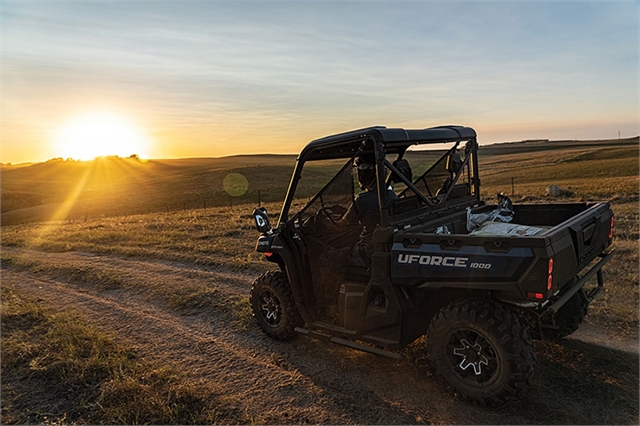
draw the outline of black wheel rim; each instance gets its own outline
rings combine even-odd
[[[271,327],[276,328],[282,324],[282,306],[277,296],[271,290],[265,290],[260,293],[259,301],[260,299],[260,307],[263,319],[266,324]]]
[[[499,358],[495,347],[481,334],[473,330],[467,329],[460,329],[450,333],[446,341],[445,356],[449,368],[453,370],[457,376],[469,384],[474,385],[484,386],[494,381],[498,376],[500,367]]]

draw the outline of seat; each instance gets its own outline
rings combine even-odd
[[[410,182],[412,182],[412,171],[410,165],[408,161],[404,159],[400,159],[393,162],[393,166]],[[403,181],[396,173],[392,173],[391,178],[391,182],[395,183],[399,183]]]

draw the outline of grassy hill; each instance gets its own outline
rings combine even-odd
[[[74,220],[135,214],[283,201],[295,162],[295,155],[243,155],[220,158],[204,158],[140,161],[136,158],[105,157],[86,162],[57,159],[21,167],[2,166],[2,225],[52,220]],[[580,198],[603,199],[627,196],[638,193],[638,138],[606,141],[538,141],[498,144],[480,147],[479,154],[483,195],[490,196],[501,191],[518,196],[540,197],[547,185],[556,184]],[[299,193],[302,197],[311,196],[327,181],[342,161],[337,161],[327,166],[309,165]],[[426,169],[441,153],[434,151],[415,151],[407,154],[416,174]]]
[[[637,199],[638,189],[639,161],[638,138],[622,140],[598,141],[526,142],[516,144],[502,144],[484,147],[479,151],[481,186],[483,195],[488,196],[500,191],[511,194],[513,189],[516,196],[534,198],[542,196],[546,187],[553,184],[557,185],[573,197],[592,200],[627,199]]]
[[[259,192],[264,201],[281,200],[285,192],[295,160],[295,156],[235,156],[237,157],[141,161],[131,158],[106,157],[87,162],[56,160],[20,168],[2,169],[2,224],[8,224],[47,220],[62,220],[74,218],[123,215],[225,205],[257,201]],[[246,177],[249,185],[245,194],[232,197],[224,190],[224,179],[231,173],[239,173]]]

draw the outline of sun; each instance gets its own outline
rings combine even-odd
[[[79,160],[91,160],[97,157],[116,155],[120,157],[126,157],[135,154],[142,158],[148,158],[149,140],[146,134],[130,120],[122,115],[106,112],[90,112],[70,119],[55,132],[54,140],[56,155],[63,158],[71,158]]]

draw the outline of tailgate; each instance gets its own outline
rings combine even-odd
[[[610,245],[612,237],[613,213],[608,203],[598,203],[577,215],[554,227],[546,233],[550,243],[555,263],[554,280],[561,286],[567,283]]]

